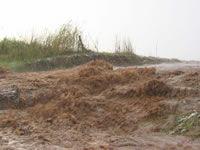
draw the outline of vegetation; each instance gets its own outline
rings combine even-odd
[[[4,39],[0,41],[0,65],[3,66],[11,67],[12,68],[21,64],[32,61],[38,59],[55,56],[69,54],[74,53],[78,44],[78,39],[81,34],[80,30],[75,26],[74,26],[70,23],[62,25],[57,31],[56,31],[45,36],[46,35],[36,37],[32,36],[31,40],[27,41],[25,40],[21,40],[13,38],[4,38]]]
[[[127,56],[133,54],[131,58],[127,58],[127,60],[136,58],[137,62],[139,57],[134,54],[134,50],[130,41],[130,40],[124,41],[122,45],[121,42],[116,40],[115,49],[115,54],[111,53],[105,53],[93,52],[89,50],[83,45],[81,37],[82,33],[78,28],[78,27],[73,25],[70,21],[69,23],[63,25],[57,30],[53,33],[49,33],[46,35],[32,36],[30,40],[22,40],[14,38],[5,38],[0,41],[0,66],[4,66],[13,69],[20,68],[20,69],[26,66],[30,67],[29,63],[37,64],[36,69],[40,64],[42,62],[46,62],[44,67],[48,66],[47,68],[64,67],[68,66],[72,66],[72,62],[77,65],[78,64],[84,63],[92,59],[86,57],[86,55],[89,53],[95,54],[94,58],[104,58],[108,60],[114,61],[113,57]],[[65,63],[60,63],[60,60],[67,59],[66,56],[74,56],[74,59],[76,59],[76,62],[70,58],[70,60]],[[49,58],[56,56],[60,58],[55,60],[59,62],[49,62]],[[99,49],[96,44],[94,49]]]
[[[199,132],[198,134],[194,133],[189,133],[195,128],[199,128],[199,118],[198,120],[199,116],[198,113],[194,112],[193,113],[189,113],[184,115],[176,114],[174,120],[175,118],[173,129],[172,127],[172,131],[171,133],[179,135],[191,135],[196,136],[198,135],[199,137]]]
[[[22,40],[14,38],[5,38],[0,41],[0,66],[8,67],[16,71],[32,71],[45,70],[70,67],[82,64],[95,59],[103,59],[113,64],[118,66],[123,65],[139,65],[145,63],[155,63],[166,62],[170,60],[166,60],[152,57],[140,57],[134,53],[135,50],[130,40],[128,39],[122,42],[116,38],[115,49],[115,53],[102,53],[98,52],[98,48],[98,43],[94,43],[94,48],[97,52],[89,50],[88,45],[84,45],[84,41],[82,41],[81,37],[82,33],[77,26],[75,26],[70,22],[63,25],[54,32],[44,35],[36,36],[32,36],[30,40]]]
[[[122,42],[121,41],[118,37],[116,37],[115,46],[115,53],[121,53],[134,54],[135,49],[133,48],[132,43],[130,40],[131,39],[127,39]]]

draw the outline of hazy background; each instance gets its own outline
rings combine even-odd
[[[99,49],[102,51],[114,51],[114,44],[116,35],[122,39],[126,38],[130,38],[134,44],[137,54],[156,56],[156,44],[158,40],[158,56],[163,57],[170,57],[191,60],[200,60],[200,0],[16,0],[3,0],[0,5],[0,38],[6,37],[18,37],[22,35],[24,36],[33,32],[38,33],[42,31],[46,28],[53,30],[57,28],[62,24],[67,23],[70,19],[75,24],[79,25],[84,32],[88,40],[98,41]]]

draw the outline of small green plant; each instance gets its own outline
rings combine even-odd
[[[194,112],[195,113],[192,113],[184,115],[176,115],[175,118],[175,124],[173,128],[173,134],[178,134],[178,135],[187,133],[189,131],[194,128],[195,124],[198,120],[198,113]]]

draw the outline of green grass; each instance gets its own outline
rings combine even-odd
[[[5,38],[0,41],[0,66],[7,67],[16,70],[23,68],[24,66],[28,67],[26,69],[31,70],[31,68],[29,69],[29,66],[36,68],[32,70],[37,70],[38,66],[40,68],[38,60],[42,60],[41,62],[44,67],[51,68],[60,67],[64,67],[78,65],[85,63],[91,60],[90,56],[94,57],[94,59],[100,58],[108,61],[110,60],[116,64],[118,60],[119,63],[128,62],[134,62],[138,64],[139,60],[138,56],[134,54],[132,46],[130,41],[125,41],[122,47],[120,42],[117,46],[123,48],[121,49],[118,48],[114,53],[103,53],[93,52],[89,50],[85,49],[86,50],[77,53],[77,48],[80,43],[79,36],[83,34],[77,27],[73,25],[69,22],[68,24],[64,24],[53,33],[49,33],[45,35],[36,36],[32,36],[30,40],[22,40],[14,38]],[[45,58],[52,58],[56,56],[60,57],[55,59],[59,62],[54,61],[50,62]],[[73,56],[73,58],[68,58],[66,60],[60,56]],[[25,65],[27,64],[35,64],[33,65]],[[87,48],[88,46],[83,45]],[[88,57],[87,55],[91,55]],[[65,63],[62,62],[65,61]]]
[[[116,66],[137,65],[143,64],[143,62],[156,63],[163,61],[162,59],[150,59],[146,57],[140,57],[134,53],[134,49],[129,39],[122,42],[116,39],[115,48],[115,53],[106,53],[94,52],[88,49],[88,45],[84,45],[84,50],[77,52],[79,45],[80,47],[80,42],[79,37],[83,34],[77,27],[73,25],[69,22],[69,23],[63,25],[52,33],[49,33],[45,35],[32,36],[30,40],[22,40],[14,38],[5,38],[0,41],[0,66],[6,67],[10,68],[15,71],[33,71],[50,69],[63,68],[70,67],[82,64],[95,59],[103,59],[111,63]],[[49,58],[53,58],[50,62]]]
[[[187,133],[194,129],[195,128],[196,128],[199,121],[198,115],[195,115],[188,119],[183,119],[185,118],[189,116],[190,116],[191,112],[190,114],[188,113],[189,114],[181,115],[176,114],[174,118],[175,119],[175,123],[172,129],[173,133],[177,135],[187,135]]]
[[[0,66],[6,66],[4,67],[14,68],[14,67],[27,62],[31,62],[36,60],[39,59],[61,55],[67,55],[73,53],[78,43],[78,36],[81,35],[81,31],[75,26],[74,26],[70,23],[63,25],[57,30],[53,33],[49,33],[48,35],[41,35],[37,37],[32,36],[31,40],[21,40],[13,38],[4,38],[4,39],[0,41]]]
[[[12,69],[14,69],[25,64],[25,62],[23,61],[11,60],[7,57],[9,56],[0,56],[0,66],[5,67]]]

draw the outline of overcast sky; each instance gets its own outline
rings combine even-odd
[[[156,44],[158,40],[158,56],[163,57],[168,57],[192,60],[200,60],[200,0],[2,0],[0,6],[0,38],[6,37],[18,37],[33,32],[39,32],[47,28],[52,31],[57,28],[62,24],[66,23],[71,19],[75,25],[76,24],[81,27],[88,39],[89,40],[98,41],[99,49],[105,51],[113,51],[116,35],[122,39],[130,38],[134,45],[137,54],[156,56]]]

